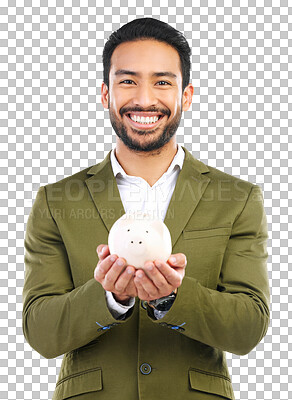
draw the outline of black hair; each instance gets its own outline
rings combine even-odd
[[[136,19],[124,25],[110,35],[104,47],[102,56],[103,62],[103,81],[109,88],[109,73],[111,65],[111,57],[116,47],[123,42],[130,42],[139,40],[152,39],[169,44],[178,52],[180,59],[180,64],[182,75],[182,89],[183,91],[190,81],[191,55],[191,50],[185,37],[181,32],[172,27],[168,24],[159,20],[152,18],[139,18],[141,19]]]

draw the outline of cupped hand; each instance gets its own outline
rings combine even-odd
[[[166,262],[158,259],[153,262],[147,261],[142,269],[137,269],[135,274],[134,281],[138,293],[138,297],[142,300],[151,301],[168,295],[173,291],[175,291],[181,284],[185,274],[185,269],[187,262],[186,256],[182,253],[178,253],[176,254],[172,254]]]
[[[132,297],[137,297],[137,290],[134,281],[134,277],[136,269],[132,266],[128,265],[126,268],[126,260],[113,254],[111,256],[108,245],[100,244],[97,248],[97,252],[99,260],[94,272],[94,277],[102,286],[106,290],[112,292],[116,300],[121,303],[126,303]]]

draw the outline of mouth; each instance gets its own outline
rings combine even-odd
[[[155,128],[159,125],[166,115],[158,113],[146,113],[135,112],[131,113],[125,114],[130,124],[131,125],[137,129],[145,130],[149,130]]]

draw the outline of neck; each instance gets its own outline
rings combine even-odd
[[[166,172],[172,161],[177,151],[177,147],[175,135],[169,142],[160,149],[150,152],[137,152],[130,149],[118,138],[117,139],[115,155],[119,163],[125,171],[127,175],[142,177],[152,187],[158,179]]]

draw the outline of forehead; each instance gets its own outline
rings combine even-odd
[[[132,42],[125,42],[119,45],[114,51],[111,58],[111,65],[110,74],[113,75],[118,70],[122,69],[136,71],[145,74],[163,71],[169,71],[179,76],[181,75],[180,64],[180,58],[176,49],[166,43],[148,39],[146,40],[140,40]]]

